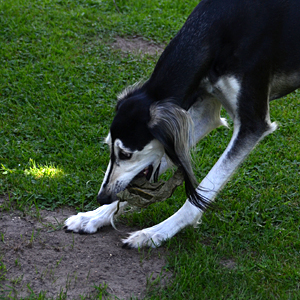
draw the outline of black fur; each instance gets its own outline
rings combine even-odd
[[[166,48],[159,60],[149,80],[141,86],[127,95],[118,103],[116,116],[111,127],[112,140],[120,138],[129,149],[140,150],[154,138],[158,139],[163,145],[167,154],[178,167],[183,169],[185,176],[187,193],[190,197],[190,201],[203,210],[207,205],[207,201],[198,196],[195,190],[197,183],[184,169],[180,159],[180,155],[175,150],[174,141],[171,136],[166,136],[164,129],[159,126],[148,127],[152,120],[149,111],[153,104],[167,100],[171,103],[187,110],[207,92],[203,84],[204,80],[213,85],[223,76],[233,75],[241,83],[241,89],[238,100],[238,109],[234,113],[238,114],[241,125],[239,135],[228,156],[234,157],[237,148],[243,143],[248,136],[258,139],[262,134],[268,130],[268,123],[266,119],[269,101],[283,96],[294,90],[300,86],[300,0],[202,0],[189,17],[182,28]],[[227,103],[222,103],[225,108]]]

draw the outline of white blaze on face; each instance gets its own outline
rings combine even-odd
[[[164,149],[162,145],[159,141],[154,139],[149,143],[140,151],[137,150],[133,151],[125,147],[123,143],[120,139],[116,139],[112,146],[110,133],[106,139],[106,142],[110,145],[111,151],[113,150],[112,156],[110,161],[99,193],[105,188],[108,194],[116,194],[120,191],[125,189],[132,179],[150,165],[154,166],[153,167],[153,172],[151,177],[153,177],[155,171],[158,167],[162,157],[164,153]]]

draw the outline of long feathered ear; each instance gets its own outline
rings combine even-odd
[[[184,176],[186,193],[192,203],[203,210],[207,208],[207,201],[197,193],[197,189],[198,183],[195,177],[192,169],[190,153],[190,145],[192,145],[193,131],[194,124],[188,112],[168,100],[163,102],[157,102],[151,105],[150,112],[151,119],[148,125],[150,131],[153,136],[163,144],[165,151],[168,156],[177,167],[180,168]]]

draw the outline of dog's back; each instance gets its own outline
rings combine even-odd
[[[250,0],[246,1],[236,0],[202,0],[192,13],[182,28],[167,47],[160,58],[152,75],[147,85],[147,90],[157,101],[176,96],[179,105],[188,109],[196,100],[198,95],[196,91],[203,78],[207,79],[213,84],[222,76],[232,74],[243,77],[245,73],[255,71],[270,87],[270,99],[282,97],[300,86],[300,0]]]

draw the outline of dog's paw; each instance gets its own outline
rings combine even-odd
[[[123,244],[123,248],[135,248],[150,247],[155,248],[160,246],[166,239],[162,234],[153,232],[151,230],[145,229],[144,230],[138,231],[131,234],[130,235],[127,239],[122,240]]]
[[[98,227],[90,216],[85,216],[85,213],[77,213],[79,214],[69,217],[65,222],[65,226],[64,228],[66,232],[71,232],[83,234],[90,234],[95,233],[98,229],[100,227]]]
[[[110,225],[114,226],[113,218],[118,210],[117,215],[121,214],[126,206],[127,206],[127,202],[123,202],[118,205],[118,200],[110,204],[101,206],[95,210],[87,212],[79,213],[76,215],[70,217],[65,221],[65,225],[64,229],[68,232],[75,232],[81,234],[89,234],[94,233],[100,228],[104,226]]]
[[[91,234],[97,232],[98,229],[104,226],[111,224],[114,213],[116,209],[116,204],[114,203],[109,205],[104,205],[100,207],[93,211],[79,213],[76,215],[70,217],[65,221],[65,225],[64,229],[68,232],[73,232],[83,234]]]

